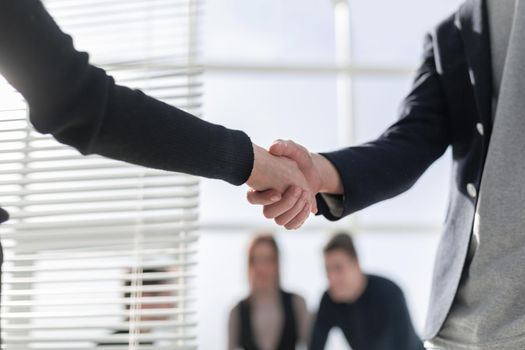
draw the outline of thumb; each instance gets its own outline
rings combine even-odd
[[[275,190],[257,191],[250,189],[247,194],[247,198],[250,203],[256,205],[268,205],[273,204],[281,200],[281,194]]]
[[[286,152],[286,142],[288,141],[280,140],[280,139],[273,142],[273,143],[268,150],[270,154],[274,155],[275,156],[285,156]]]
[[[310,161],[309,152],[303,147],[290,140],[286,141],[282,140],[277,140],[270,146],[269,151],[272,155],[285,157],[290,159],[296,162],[300,168],[308,166]]]
[[[312,214],[316,214],[318,213],[318,209],[316,196],[314,193],[313,198],[312,204],[310,210]]]

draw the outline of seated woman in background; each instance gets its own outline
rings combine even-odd
[[[229,336],[228,349],[261,350],[295,350],[297,345],[306,345],[309,329],[309,316],[304,299],[300,296],[283,291],[280,284],[279,265],[279,250],[273,235],[258,235],[251,241],[248,251],[248,273],[250,288],[250,293],[248,297],[240,302],[232,309],[229,319]]]
[[[364,274],[361,269],[352,239],[348,234],[339,233],[328,242],[324,249],[325,266],[329,284],[329,289],[323,295],[315,322],[311,342],[310,350],[323,350],[330,331],[334,326],[340,328],[350,346],[355,350],[424,350],[422,342],[416,334],[414,330],[402,290],[393,282],[385,278],[371,275]]]

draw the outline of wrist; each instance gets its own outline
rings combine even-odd
[[[253,189],[260,191],[266,190],[269,188],[263,188],[262,185],[265,182],[263,177],[265,172],[263,170],[267,161],[267,152],[261,147],[255,144],[251,144],[253,145],[254,159],[252,171],[250,176],[246,182],[247,185]]]
[[[254,188],[254,185],[258,182],[257,180],[260,175],[259,169],[259,165],[261,160],[261,156],[260,147],[253,143],[252,143],[254,158],[252,170],[250,176],[246,182],[246,184],[252,188]]]
[[[335,167],[332,162],[322,155],[317,153],[312,154],[313,163],[319,174],[321,182],[319,193],[338,194],[343,194],[344,190],[342,184],[339,173]]]

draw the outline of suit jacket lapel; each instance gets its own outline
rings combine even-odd
[[[471,82],[473,86],[477,106],[481,120],[487,131],[491,132],[492,124],[492,102],[493,94],[492,69],[489,28],[486,0],[469,0],[459,9],[459,20],[469,71]]]

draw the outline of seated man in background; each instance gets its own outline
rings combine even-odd
[[[394,282],[381,277],[363,274],[352,239],[349,235],[341,233],[334,236],[327,244],[324,249],[325,264],[329,285],[329,289],[323,295],[314,325],[310,349],[315,350],[324,349],[330,330],[334,327],[340,328],[349,344],[354,350],[417,350],[424,349],[422,342],[416,334],[414,330],[402,291]]]
[[[306,345],[309,328],[309,316],[304,299],[300,296],[283,291],[280,284],[279,263],[279,250],[273,235],[259,235],[251,240],[248,251],[248,275],[250,287],[250,293],[248,297],[240,302],[232,309],[229,319],[229,332],[228,350],[240,349],[249,350],[295,350],[297,345]]]

